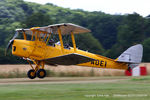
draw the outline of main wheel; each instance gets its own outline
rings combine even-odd
[[[40,78],[44,78],[46,75],[46,71],[43,69],[39,69],[37,72],[37,77]]]
[[[28,71],[27,76],[31,79],[37,78],[36,77],[36,72],[32,69]]]

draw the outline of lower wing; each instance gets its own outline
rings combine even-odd
[[[48,64],[52,65],[52,64],[56,65],[54,64],[63,65],[75,65],[88,62],[95,59],[91,58],[90,58],[86,56],[75,53],[73,53],[71,54],[65,55],[52,58],[46,59],[45,58],[45,63]]]

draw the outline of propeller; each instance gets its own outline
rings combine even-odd
[[[13,43],[15,39],[18,35],[18,33],[17,31],[12,39],[11,39],[7,45],[5,52],[5,56],[6,56],[9,49]]]

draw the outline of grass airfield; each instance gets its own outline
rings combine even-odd
[[[115,76],[105,76],[103,77],[63,77],[61,78],[53,77],[42,79],[40,79],[36,78],[35,80],[31,80],[26,78],[20,78],[4,79],[0,79],[0,99],[3,100],[149,100],[150,96],[150,76],[139,77],[135,77]]]

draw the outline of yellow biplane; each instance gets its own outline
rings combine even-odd
[[[44,66],[45,64],[52,65],[74,65],[85,66],[102,68],[123,69],[129,69],[134,67],[141,63],[143,52],[143,48],[141,44],[137,44],[137,45],[131,47],[121,54],[118,58],[114,60],[103,56],[87,52],[88,51],[79,50],[76,46],[74,34],[78,34],[90,32],[90,30],[80,26],[74,24],[68,23],[63,23],[61,24],[56,24],[43,27],[35,27],[28,29],[16,29],[16,32],[14,36],[10,41],[7,46],[7,48],[6,53],[11,46],[12,44],[12,54],[23,58],[28,61],[31,66],[32,69],[28,71],[27,75],[30,79],[34,79],[36,76],[40,78],[44,78],[46,75],[46,71],[44,70]],[[65,35],[70,35],[72,43],[72,47],[65,45],[62,37]],[[57,42],[52,40],[54,35],[57,35],[59,39]],[[16,39],[16,38],[20,33],[24,39]],[[35,67],[29,62],[32,61],[35,65]]]

